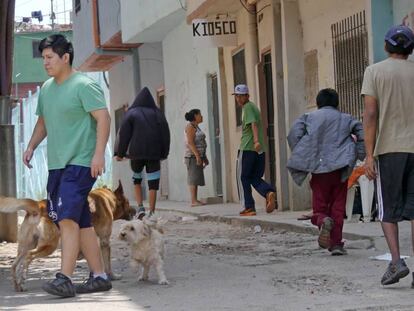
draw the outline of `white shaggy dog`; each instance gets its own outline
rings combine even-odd
[[[163,267],[164,249],[164,242],[162,237],[163,231],[161,225],[166,223],[166,221],[156,220],[146,220],[145,218],[142,220],[136,220],[130,221],[123,225],[119,234],[119,239],[127,242],[130,244],[132,264],[142,265],[143,269],[138,281],[143,281],[148,280],[148,276],[150,268],[153,264],[157,272],[159,280],[158,284],[165,285],[169,284],[166,278]]]

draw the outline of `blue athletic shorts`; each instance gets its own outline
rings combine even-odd
[[[96,179],[91,176],[91,169],[88,167],[73,165],[68,165],[63,169],[49,170],[49,174],[47,186],[47,196],[48,202],[47,206],[49,218],[57,225],[62,219],[70,219],[78,223],[80,228],[87,228],[92,226],[91,219],[91,215],[87,198],[90,191]]]

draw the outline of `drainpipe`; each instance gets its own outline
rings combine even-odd
[[[134,48],[129,48],[121,45],[119,46],[103,47],[101,43],[99,21],[99,11],[98,0],[92,0],[92,10],[93,34],[95,49],[95,53],[99,55],[129,56],[131,56],[133,61],[133,73],[134,85],[137,93],[141,88],[140,71],[140,67],[139,54],[138,47]]]

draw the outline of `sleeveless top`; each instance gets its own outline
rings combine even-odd
[[[207,145],[206,140],[206,136],[204,132],[197,126],[195,126],[191,124],[196,130],[194,141],[196,148],[203,159],[204,156],[205,158]],[[184,132],[185,142],[185,158],[195,157],[194,153],[191,150],[188,144],[187,138],[187,134],[185,133]]]

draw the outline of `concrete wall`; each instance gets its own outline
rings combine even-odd
[[[394,24],[403,24],[409,27],[414,31],[414,1],[410,0],[394,0],[393,3],[393,18]],[[411,60],[414,60],[414,56],[413,53],[410,57]]]
[[[140,68],[141,88],[145,86],[149,88],[153,96],[155,101],[157,101],[157,89],[163,88],[164,82],[164,73],[163,62],[162,43],[146,43],[139,47]]]
[[[121,30],[121,9],[119,1],[107,0],[98,0],[99,10],[99,21],[100,27],[101,43],[104,43]]]
[[[175,0],[151,0],[151,4],[149,5],[147,0],[122,0],[121,3],[122,27],[122,38],[125,43],[155,42],[159,42],[163,40],[165,36],[170,30],[175,28],[185,17],[185,11],[181,6],[179,1]],[[186,1],[182,0],[183,5]]]
[[[93,33],[93,21],[92,2],[89,0],[81,0],[81,9],[77,13],[73,12],[73,42],[75,51],[74,68],[79,67],[88,57],[92,55],[95,50],[95,43]],[[100,29],[100,34],[101,44],[103,44],[118,32],[121,30],[121,20],[119,2],[110,0],[99,0],[98,5]]]
[[[78,67],[93,53],[95,49],[94,45],[93,30],[92,7],[91,1],[87,0],[81,0],[81,10],[77,12],[78,13],[73,12],[73,40],[74,50],[76,51],[74,59],[74,68]]]
[[[112,142],[115,142],[116,135],[115,126],[115,110],[116,110],[124,105],[130,105],[134,99],[136,94],[133,78],[133,71],[132,57],[125,57],[123,62],[120,63],[113,67],[109,72],[110,95],[111,119],[111,138]],[[126,195],[131,201],[135,201],[132,180],[132,173],[130,168],[129,161],[125,161],[121,162],[113,161],[113,174],[112,178],[114,187],[118,184],[118,180],[121,180]]]
[[[371,31],[372,39],[372,57],[371,61],[374,63],[381,61],[387,58],[387,54],[384,49],[384,36],[388,29],[392,26],[393,22],[393,5],[392,0],[385,0],[375,1],[371,0],[371,25],[372,33]]]
[[[332,43],[331,25],[339,21],[363,10],[366,8],[366,2],[359,0],[349,0],[345,1],[339,0],[299,0],[299,7],[303,32],[303,45],[305,53],[315,49],[318,50],[319,78],[319,88],[334,87],[334,73]]]
[[[183,162],[184,152],[184,130],[187,122],[184,117],[185,113],[194,108],[200,109],[204,117],[204,121],[200,126],[207,136],[207,142],[211,142],[209,127],[207,78],[209,74],[219,73],[217,49],[209,49],[193,48],[193,44],[191,34],[191,28],[185,23],[183,19],[181,24],[170,32],[162,42],[164,59],[165,89],[165,105],[166,115],[171,131],[171,143],[170,154],[168,159],[169,175],[169,199],[180,201],[188,201],[190,197],[187,187],[187,173]],[[204,172],[205,174],[206,186],[199,188],[199,198],[213,197],[215,194],[212,175],[212,165],[208,165]],[[207,150],[207,156],[211,160],[211,145]]]

